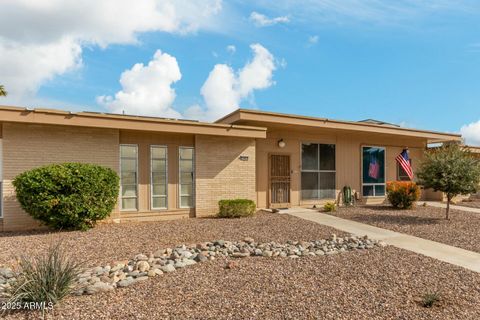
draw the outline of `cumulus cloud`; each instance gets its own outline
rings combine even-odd
[[[480,146],[480,119],[479,121],[468,124],[463,126],[460,130],[462,136],[465,140],[466,144],[469,145]]]
[[[270,18],[267,16],[263,14],[253,11],[250,15],[250,20],[258,27],[262,27],[271,26],[280,23],[288,23],[290,20],[288,16],[279,16],[274,18]]]
[[[4,0],[0,12],[0,68],[1,82],[8,88],[10,101],[20,100],[26,96],[31,97],[45,81],[81,66],[82,48],[86,46],[98,46],[104,48],[111,44],[136,44],[138,33],[158,31],[183,34],[212,27],[212,17],[221,10],[221,0],[207,0],[200,2],[192,0],[138,0],[134,1],[120,0]]]
[[[176,96],[175,90],[170,86],[181,79],[181,73],[176,58],[157,49],[153,58],[147,65],[140,63],[135,64],[132,68],[123,72],[120,79],[122,90],[116,93],[114,97],[110,96],[103,96],[97,97],[97,102],[105,107],[110,111],[114,113],[121,113],[138,115],[157,116],[179,118],[181,115],[171,107]]]
[[[238,108],[241,101],[244,99],[252,96],[255,90],[266,89],[274,84],[272,77],[276,67],[274,56],[264,47],[259,44],[252,44],[253,59],[246,63],[244,67],[237,71],[225,64],[216,64],[200,90],[205,102],[205,109],[196,104],[185,111],[185,116],[191,118],[195,118],[203,120],[215,120]]]

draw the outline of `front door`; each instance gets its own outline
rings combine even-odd
[[[270,173],[269,177],[270,183],[270,208],[279,208],[290,207],[290,155],[270,155]]]

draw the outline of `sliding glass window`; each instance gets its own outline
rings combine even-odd
[[[152,146],[150,147],[151,165],[151,209],[167,209],[167,190],[168,186],[167,153],[167,146]]]
[[[370,196],[375,197],[381,197],[385,196],[385,147],[366,146],[362,148],[362,194],[366,197]]]
[[[180,147],[179,150],[179,200],[181,208],[189,208],[193,207],[194,199],[194,147]]]
[[[121,196],[121,210],[130,211],[137,210],[138,196],[137,188],[138,180],[138,149],[137,145],[120,145],[120,184],[121,188],[120,192]]]
[[[302,164],[301,177],[302,199],[307,200],[335,199],[336,181],[335,154],[335,144],[330,144],[302,143]]]

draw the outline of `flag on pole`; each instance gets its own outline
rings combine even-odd
[[[409,158],[408,151],[407,149],[403,149],[403,150],[396,158],[396,160],[403,169],[407,174],[412,181],[413,179],[413,172]]]

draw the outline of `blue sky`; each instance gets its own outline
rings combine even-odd
[[[149,26],[134,21],[143,14],[140,7],[129,28],[117,26],[123,13],[129,20],[129,12],[119,13],[119,20],[110,24],[107,13],[100,12],[97,21],[99,35],[83,26],[89,19],[71,15],[79,22],[62,33],[54,30],[56,21],[47,14],[26,26],[20,39],[9,31],[0,31],[0,54],[31,47],[45,46],[39,52],[59,61],[59,66],[50,66],[47,58],[30,61],[7,59],[8,66],[0,66],[0,80],[12,94],[4,103],[38,105],[67,109],[119,112],[126,109],[128,113],[195,118],[211,120],[238,107],[349,120],[375,118],[409,127],[455,132],[462,131],[470,143],[480,144],[480,3],[475,1],[383,1],[377,0],[355,1],[223,1],[215,0],[192,4],[183,1],[169,1],[178,12],[188,12],[183,16],[178,13],[173,27],[155,22],[156,17],[142,17],[143,21],[153,21]],[[38,8],[11,1],[9,16],[0,16],[0,20],[25,18],[29,14],[38,16]],[[129,88],[119,82],[122,73],[131,69],[136,63],[143,63],[142,76],[135,76],[136,71],[127,76]],[[30,69],[39,69],[25,90],[17,88],[30,71],[22,71],[27,62]],[[35,34],[37,26],[51,25],[49,38]],[[135,100],[139,93],[157,98]],[[62,15],[67,5],[49,14]],[[148,68],[148,62],[157,61],[156,67]],[[11,66],[19,63],[17,70]],[[8,75],[3,80],[2,71]],[[141,0],[147,3],[155,0]]]

